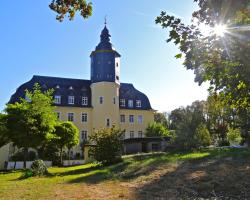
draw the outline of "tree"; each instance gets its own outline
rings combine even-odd
[[[6,116],[5,114],[1,114],[0,112],[0,148],[10,142],[10,140],[8,134],[8,130],[6,124]]]
[[[180,58],[184,55],[185,57],[184,66],[188,69],[194,70],[196,76],[194,80],[200,84],[209,80],[210,86],[210,91],[220,93],[224,102],[239,111],[242,110],[247,113],[249,122],[250,100],[250,69],[249,65],[250,61],[250,30],[249,32],[250,15],[249,0],[193,0],[198,3],[200,9],[193,13],[192,21],[190,25],[183,24],[180,19],[163,12],[156,19],[156,23],[161,25],[164,28],[170,29],[168,42],[173,41],[179,47],[180,52],[175,58]]]
[[[145,135],[148,137],[160,137],[169,136],[169,132],[168,130],[163,124],[154,122],[152,123],[150,123],[146,129],[146,131]]]
[[[54,131],[55,136],[53,140],[54,144],[59,147],[60,151],[60,156],[61,166],[63,163],[63,150],[66,146],[68,149],[68,154],[69,156],[70,149],[75,146],[79,143],[79,131],[75,125],[71,122],[59,122],[55,127],[55,133]]]
[[[75,16],[76,12],[80,12],[80,15],[85,19],[91,16],[92,14],[92,3],[85,0],[52,0],[52,1],[49,6],[51,10],[55,11],[58,15],[57,15],[56,19],[61,22],[63,21],[66,15],[68,15],[69,20],[73,20]]]
[[[108,165],[113,164],[120,161],[121,160],[122,148],[122,141],[121,139],[124,133],[125,132],[118,129],[113,126],[112,128],[106,128],[96,131],[92,134],[90,135],[89,139],[91,143],[95,145],[94,147],[91,147],[89,152],[91,156],[95,159],[100,162],[104,165]]]
[[[169,127],[169,122],[167,117],[167,113],[163,113],[157,112],[157,114],[156,112],[154,116],[154,120],[156,123],[160,123],[167,128]]]
[[[23,148],[24,152],[24,168],[26,168],[26,160],[28,152],[28,148],[36,148],[45,143],[49,140],[51,134],[54,130],[54,126],[57,120],[52,103],[53,103],[52,90],[42,92],[39,85],[35,84],[32,91],[26,91],[26,96],[28,100],[22,99],[14,104],[8,104],[5,110],[7,114],[6,119],[6,124],[8,131],[8,135],[11,141],[19,148]]]
[[[205,124],[201,124],[196,128],[194,138],[196,142],[196,146],[198,147],[201,146],[206,147],[204,146],[209,146],[211,143],[211,137],[209,132]]]

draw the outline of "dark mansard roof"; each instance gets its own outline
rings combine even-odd
[[[31,80],[21,85],[11,97],[9,103],[14,103],[20,100],[20,97],[25,99],[25,90],[32,90],[35,83],[39,83],[43,91],[53,88],[54,90],[54,95],[61,95],[61,104],[57,105],[57,106],[80,107],[91,107],[91,87],[90,89],[91,81],[89,80],[76,79],[66,78],[55,77],[41,76],[34,76]],[[120,83],[120,99],[125,99],[125,107],[119,107],[125,109],[148,110],[152,109],[149,100],[147,96],[134,88],[133,84],[125,83]],[[68,96],[75,96],[75,103],[72,105],[68,105]],[[81,103],[82,97],[88,97],[88,105],[82,105]],[[133,100],[134,105],[132,109],[128,107],[128,100]],[[141,108],[136,107],[136,100],[141,100]]]

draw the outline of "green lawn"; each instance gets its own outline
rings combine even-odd
[[[160,153],[140,155],[125,156],[123,162],[107,167],[103,167],[97,164],[88,164],[80,166],[63,168],[53,167],[49,169],[50,175],[46,177],[21,179],[22,171],[6,172],[0,172],[0,199],[154,199],[167,198],[178,199],[188,197],[210,197],[222,195],[230,197],[239,196],[243,198],[249,195],[250,181],[250,149],[216,149],[214,150],[206,150],[194,152],[178,153]],[[245,192],[245,188],[249,188]]]

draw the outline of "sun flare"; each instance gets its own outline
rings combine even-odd
[[[212,29],[215,35],[222,37],[223,37],[226,32],[226,25],[220,24],[216,24],[218,25],[215,25],[213,29]]]

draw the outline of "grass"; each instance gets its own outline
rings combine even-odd
[[[50,176],[37,178],[31,178],[20,180],[23,171],[4,172],[0,173],[0,199],[112,199],[179,199],[188,197],[192,199],[198,197],[210,198],[215,197],[239,197],[240,200],[250,196],[249,190],[246,189],[250,187],[250,149],[213,149],[211,150],[202,150],[194,152],[182,152],[160,153],[125,156],[123,162],[107,167],[103,167],[97,164],[88,164],[80,166],[62,168],[56,167],[49,168]]]

